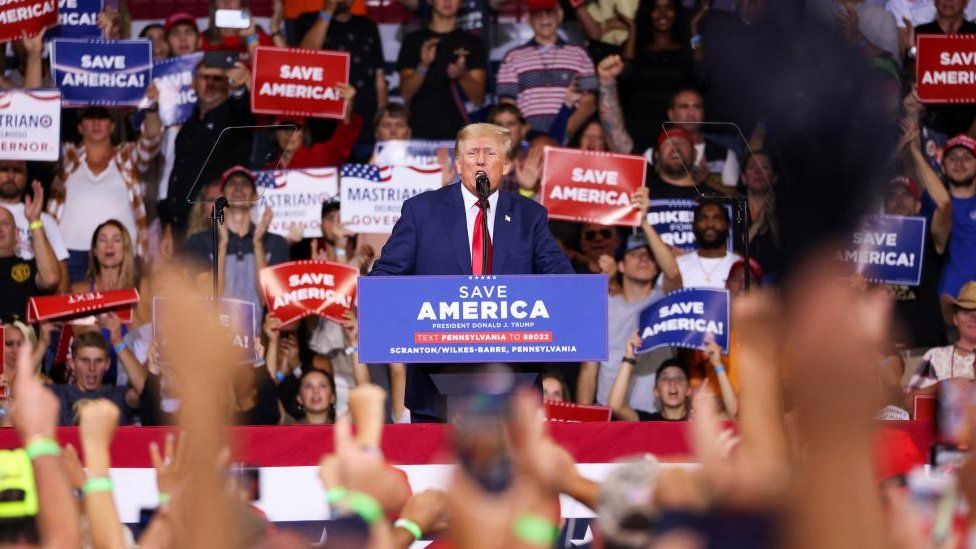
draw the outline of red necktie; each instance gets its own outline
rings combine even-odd
[[[492,247],[490,233],[488,236],[487,265],[482,265],[482,227],[483,217],[487,209],[487,202],[482,208],[479,204],[479,210],[476,217],[474,226],[472,242],[472,274],[477,275],[482,275],[491,274],[492,252]]]

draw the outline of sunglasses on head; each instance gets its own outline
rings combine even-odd
[[[598,230],[593,230],[585,231],[582,236],[583,236],[584,240],[590,241],[594,239],[599,235],[603,239],[607,239],[611,238],[612,234],[612,229],[600,229]]]

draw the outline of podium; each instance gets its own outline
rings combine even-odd
[[[540,373],[531,371],[536,363],[600,361],[608,359],[608,280],[606,275],[514,275],[456,276],[370,276],[360,278],[358,284],[359,360],[364,363],[408,363],[406,401],[414,416],[444,420],[461,397],[478,385],[479,365],[489,363],[520,364],[523,371],[515,373],[517,384],[531,383]]]

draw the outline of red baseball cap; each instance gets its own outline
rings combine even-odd
[[[530,14],[534,14],[543,11],[554,10],[558,5],[558,0],[526,0],[526,5]]]
[[[222,173],[221,178],[221,190],[222,192],[227,182],[232,176],[240,174],[248,178],[252,185],[256,188],[256,179],[254,173],[246,167],[242,165],[235,165]]]
[[[959,134],[946,142],[944,149],[944,154],[947,154],[952,148],[961,147],[965,149],[973,155],[976,156],[976,140],[966,134]]]
[[[749,267],[753,277],[757,282],[761,282],[763,277],[763,271],[761,266],[757,261],[750,257],[749,262]],[[746,265],[745,258],[740,258],[733,263],[729,271],[730,274],[739,269],[744,269]]]
[[[904,187],[916,200],[920,200],[921,194],[920,188],[914,180],[905,176],[899,176],[894,177],[890,180],[888,185],[889,189],[896,187]]]
[[[694,141],[690,133],[684,128],[679,126],[675,126],[663,131],[659,134],[657,142],[658,147],[667,140],[672,139],[685,139],[692,145]]]
[[[195,32],[199,33],[195,17],[193,17],[190,13],[184,12],[177,12],[166,18],[164,25],[164,34],[168,35],[174,26],[181,24],[188,24],[193,28]]]

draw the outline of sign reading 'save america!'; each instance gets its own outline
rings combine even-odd
[[[606,360],[608,355],[608,312],[607,279],[606,275],[527,275],[461,276],[374,276],[359,278],[359,360],[365,363],[385,363],[394,362],[423,363],[544,362]]]
[[[319,51],[266,47],[258,47],[254,53],[251,94],[251,110],[256,113],[331,118],[343,119],[345,115],[346,101],[341,97],[337,84],[348,83],[350,60],[347,52]]]
[[[976,103],[976,35],[921,35],[917,37],[916,81],[920,100],[924,102],[943,103]]]
[[[541,186],[541,202],[548,210],[550,218],[570,221],[599,223],[605,225],[640,226],[642,214],[631,206],[631,195],[643,185],[647,163],[643,157],[619,154],[546,147]]]
[[[262,269],[260,279],[270,310],[285,326],[307,316],[318,315],[341,323],[345,316],[351,309],[356,297],[358,270],[354,267],[344,264],[321,261],[303,260],[280,264]]]

